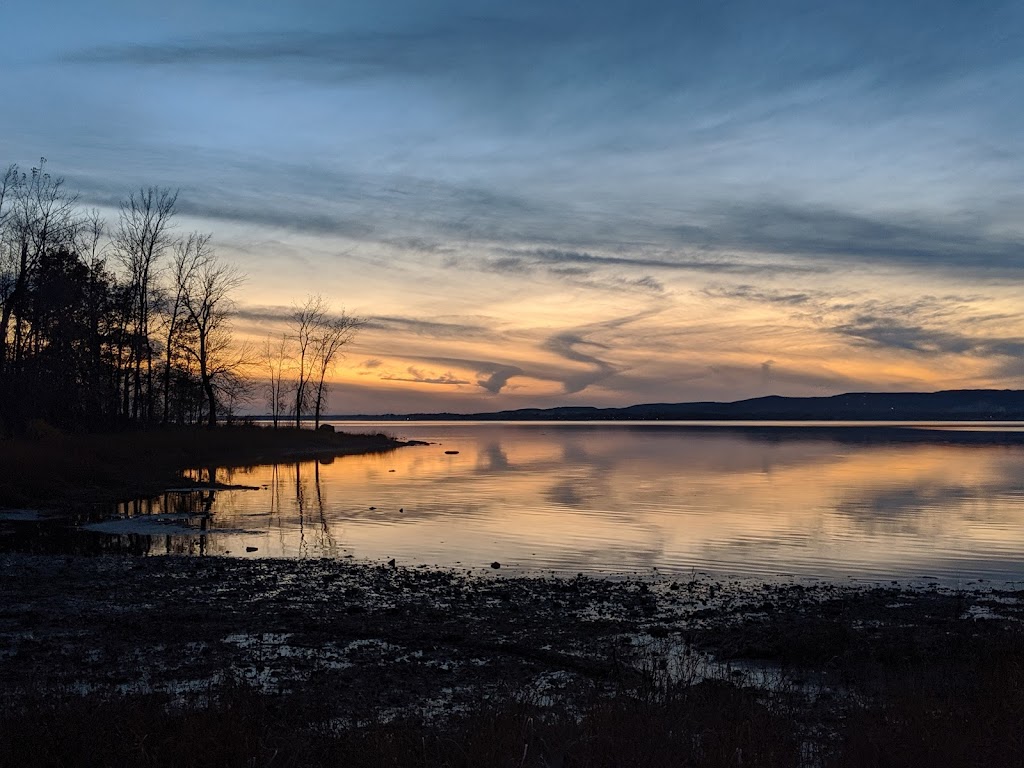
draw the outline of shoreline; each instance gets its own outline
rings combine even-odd
[[[0,508],[51,510],[106,504],[157,494],[173,486],[210,485],[186,478],[183,473],[189,469],[233,467],[360,454],[388,452],[404,446],[416,445],[418,441],[400,441],[386,434],[345,433],[287,427],[227,426],[212,430],[192,428],[173,428],[101,434],[65,434],[50,429],[34,437],[0,440],[0,465],[6,469],[0,480]]]
[[[1024,704],[1024,590],[923,588],[730,582],[702,576],[684,580],[480,576],[436,569],[392,567],[347,561],[0,554],[0,634],[0,682],[7,694],[0,721],[23,723],[45,705],[97,724],[79,710],[120,711],[156,703],[176,716],[196,710],[215,722],[232,700],[291,714],[283,719],[298,740],[280,747],[288,755],[323,736],[335,750],[340,740],[413,734],[408,750],[438,739],[475,739],[483,712],[491,729],[511,717],[521,731],[509,753],[519,757],[525,721],[579,728],[612,706],[625,746],[631,708],[642,703],[651,726],[678,715],[674,706],[696,707],[693,717],[713,717],[720,731],[736,728],[734,748],[757,749],[742,737],[744,717],[766,717],[783,745],[813,743],[817,755],[853,754],[849,743],[866,734],[888,749],[911,738],[893,727],[950,729],[967,743],[1017,716]],[[251,758],[232,732],[218,735]],[[558,749],[582,749],[579,734]],[[146,723],[156,739],[165,725]],[[990,765],[1014,764],[996,755]],[[523,765],[546,765],[539,756]],[[920,748],[948,746],[924,741]]]

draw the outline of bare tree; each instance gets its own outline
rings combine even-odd
[[[75,248],[86,264],[93,268],[97,263],[105,266],[107,249],[104,243],[104,237],[107,231],[107,225],[105,220],[98,209],[93,208],[86,212],[79,218],[75,233]]]
[[[4,226],[10,215],[10,211],[9,200],[18,179],[18,168],[16,164],[12,164],[6,168],[3,175],[0,179],[0,232],[4,232]]]
[[[313,376],[314,356],[317,335],[326,318],[327,306],[322,296],[313,295],[308,297],[304,304],[294,306],[290,318],[294,337],[296,363],[294,389],[295,394],[294,405],[295,427],[300,427],[303,412],[308,410],[310,403],[310,382]]]
[[[0,312],[0,375],[9,356],[16,366],[25,352],[27,331],[22,304],[25,299],[31,275],[43,253],[53,247],[72,244],[76,228],[73,214],[76,197],[67,193],[60,178],[56,178],[45,172],[46,158],[40,158],[39,166],[32,168],[30,175],[19,173],[16,166],[9,166],[1,183],[4,199],[10,198],[9,206],[5,211],[0,200],[0,218],[4,224],[3,257],[0,267],[0,289],[3,306]],[[10,324],[13,317],[14,323],[13,339],[9,340]],[[14,350],[7,349],[11,343]]]
[[[118,313],[110,313],[116,291],[115,280],[107,268],[107,225],[99,210],[94,208],[79,217],[75,239],[75,248],[87,270],[88,280],[84,293],[87,310],[89,353],[89,387],[97,416],[113,416],[117,407],[117,376],[110,378],[104,373],[107,368],[120,362],[120,355],[113,355],[109,344],[105,346],[104,341],[120,335],[110,322]]]
[[[98,211],[83,212],[58,178],[49,175],[44,159],[27,174],[14,165],[0,169],[0,433],[16,433],[36,418],[75,428],[112,425],[117,418],[159,419],[159,362],[163,362],[163,419],[215,424],[247,397],[245,372],[251,355],[244,345],[235,345],[230,335],[231,291],[241,283],[241,276],[215,259],[207,236],[194,234],[177,240],[171,231],[177,193],[148,187],[132,193],[122,205],[112,236]],[[285,357],[278,354],[278,391]]]
[[[171,243],[170,233],[178,192],[155,187],[148,187],[132,192],[120,207],[119,225],[113,239],[118,258],[128,274],[134,304],[132,362],[134,368],[131,414],[135,419],[142,416],[148,419],[153,418],[153,370],[153,351],[149,331],[153,279],[155,265]],[[146,411],[142,411],[142,365],[146,366]]]
[[[175,242],[170,274],[170,287],[159,303],[164,322],[163,410],[162,423],[168,423],[170,416],[171,392],[171,380],[175,360],[184,345],[191,318],[185,304],[185,293],[193,287],[195,273],[204,266],[205,261],[210,258],[210,245],[211,235],[193,232]]]
[[[268,377],[268,382],[266,390],[273,426],[276,429],[285,410],[285,383],[284,376],[288,357],[289,341],[286,333],[276,338],[269,336],[265,339],[263,348],[261,352],[261,363]]]
[[[319,429],[321,411],[326,402],[327,386],[326,377],[332,371],[340,356],[342,348],[350,341],[363,323],[361,319],[348,315],[343,309],[340,314],[332,317],[325,313],[320,325],[315,332],[313,340],[313,372],[315,377],[314,390],[314,427]]]
[[[248,364],[250,355],[247,349],[233,344],[228,324],[235,308],[230,294],[244,283],[244,277],[234,266],[221,263],[209,247],[209,237],[195,240],[191,257],[196,266],[187,272],[186,282],[179,291],[192,333],[185,346],[186,351],[198,365],[201,385],[208,403],[207,422],[210,428],[216,428],[218,408],[218,393],[226,395],[231,402],[237,401],[244,386],[243,368]]]
[[[19,268],[19,258],[15,255],[18,251],[15,245],[16,239],[13,227],[7,226],[13,221],[11,201],[19,182],[19,174],[17,165],[11,164],[5,171],[0,181],[0,378],[2,378],[7,350],[7,335],[11,314],[14,308],[14,301],[13,297],[20,273]]]

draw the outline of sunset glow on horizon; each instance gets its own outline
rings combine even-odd
[[[210,231],[217,252],[248,275],[237,301],[236,335],[256,342],[284,332],[291,307],[314,293],[366,321],[335,373],[328,413],[470,412],[567,405],[621,406],[642,403],[971,388],[1020,388],[1024,371],[1024,139],[1019,84],[1024,73],[1024,6],[1018,3],[752,2],[467,2],[254,2],[239,6],[188,0],[167,7],[108,0],[86,4],[61,1],[3,8],[4,27],[17,32],[1,52],[0,165],[32,166],[40,158],[79,195],[78,203],[116,220],[118,201],[142,184],[180,189],[176,232]]]

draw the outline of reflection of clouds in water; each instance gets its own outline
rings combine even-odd
[[[1019,451],[992,450],[952,447],[924,473],[907,472],[904,479],[895,474],[886,486],[884,476],[847,490],[835,506],[836,512],[868,534],[891,533],[923,535],[969,523],[991,525],[1018,521],[1024,497],[1024,458]],[[955,477],[959,473],[972,473],[966,482],[954,482],[944,479]]]
[[[963,508],[965,502],[979,499],[978,489],[949,485],[942,487],[910,487],[867,490],[837,504],[835,510],[870,535],[882,533],[919,534],[943,525],[942,516],[935,513],[944,511],[948,512],[951,507]]]
[[[583,442],[579,440],[566,440],[563,444],[561,454],[564,461],[571,464],[590,463],[594,461]]]
[[[560,558],[558,563],[552,562],[551,566],[560,570],[573,571],[607,572],[640,570],[649,571],[666,561],[664,549],[656,546],[642,548],[609,544],[607,546],[573,550],[571,560]],[[617,563],[615,567],[609,568],[608,563]]]
[[[294,465],[258,468],[238,479],[252,485],[271,484],[271,491],[218,493],[213,516],[216,526],[270,529],[258,554],[319,556],[354,552],[358,557],[444,565],[501,562],[525,567],[611,572],[650,567],[772,574],[791,572],[846,574],[896,572],[902,567],[954,573],[961,560],[990,554],[1003,563],[1024,558],[1024,479],[1024,451],[1015,446],[944,444],[945,435],[935,434],[935,442],[891,443],[828,437],[839,430],[822,431],[814,440],[798,430],[781,431],[769,439],[763,430],[565,425],[487,425],[403,426],[404,437],[429,439],[442,444],[404,449],[386,456],[349,456],[319,467],[320,484],[313,464]]]
[[[579,478],[568,478],[558,482],[547,490],[544,495],[552,504],[573,507],[584,507],[595,499],[596,494],[592,484]]]
[[[786,558],[781,556],[792,556],[795,550],[801,550],[805,552],[812,552],[820,536],[811,532],[803,531],[790,531],[784,535],[763,539],[755,539],[742,534],[703,543],[696,553],[706,562],[721,562],[742,563],[747,562],[762,563],[774,561],[780,563],[785,562]]]
[[[481,468],[485,471],[499,471],[511,469],[508,457],[502,448],[499,442],[491,442],[482,450],[480,455],[483,460],[479,463]]]

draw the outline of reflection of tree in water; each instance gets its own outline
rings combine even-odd
[[[321,461],[315,463],[315,487],[318,513],[321,527],[321,532],[323,543],[322,550],[322,554],[336,555],[336,546],[326,518],[324,497],[320,480],[320,469]]]
[[[281,551],[288,551],[291,547],[288,541],[290,531],[295,528],[298,533],[298,557],[308,556],[312,550],[314,554],[335,554],[336,543],[327,518],[327,504],[320,475],[320,462],[313,462],[313,487],[309,488],[309,467],[297,462],[293,465],[272,465],[270,482],[271,496],[269,513],[270,528],[278,531]],[[290,483],[294,496],[294,522],[283,516],[286,511],[281,494],[286,482]],[[285,471],[291,475],[291,481],[285,481]]]
[[[268,515],[272,530],[275,516],[279,522],[281,510],[281,481],[279,465],[274,463],[271,468],[270,488],[271,492],[270,506]],[[284,550],[284,541],[283,530],[278,521],[277,527],[279,542]]]
[[[211,466],[192,469],[187,476],[196,486],[187,490],[169,490],[158,496],[133,499],[116,505],[118,516],[125,518],[168,515],[177,533],[113,534],[89,536],[89,540],[115,551],[150,552],[203,555],[216,552],[226,553],[222,542],[207,537],[220,532],[215,522],[227,527],[224,533],[231,535],[232,507],[231,497],[217,482],[233,482],[232,471],[223,467]],[[321,472],[321,464],[330,464],[326,461],[270,465],[269,504],[266,510],[268,536],[276,529],[280,551],[284,553],[294,552],[298,556],[338,556],[339,540],[328,517],[329,499]],[[294,491],[294,510],[289,509],[288,490]],[[194,534],[180,532],[182,524],[194,530]],[[296,528],[298,533],[297,552],[294,537]],[[73,545],[63,544],[61,548],[71,550]],[[109,515],[101,514],[96,519],[105,520]]]
[[[58,519],[24,523],[8,526],[0,525],[0,552],[14,552],[47,555],[127,555],[140,556],[150,554],[153,549],[153,537],[142,534],[126,534],[104,535],[81,531],[77,527],[66,524],[64,520]]]
[[[312,493],[307,487],[307,482],[300,463],[295,464],[295,495],[298,518],[299,542],[299,556],[308,557],[311,545],[319,555],[336,555],[337,547],[326,516],[326,502],[320,475],[320,461],[313,461],[312,465],[313,471],[313,484]],[[307,515],[311,524],[308,532],[314,537],[312,541],[307,540]]]
[[[305,537],[305,487],[302,481],[301,472],[301,464],[297,462],[295,466],[295,487],[296,503],[298,515],[299,535],[299,553],[302,558],[308,555],[308,547]]]
[[[205,516],[202,522],[204,526],[203,531],[208,528],[209,517],[212,513],[214,503],[216,495],[214,488],[217,482],[217,467],[211,466],[207,468],[207,482],[209,486],[202,499],[202,511]]]

